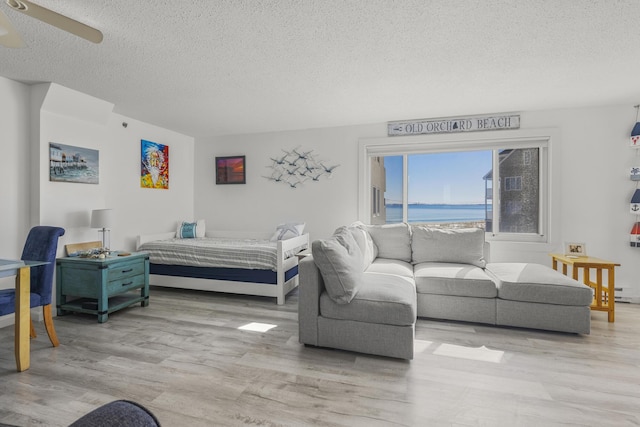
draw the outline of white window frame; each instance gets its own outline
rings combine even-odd
[[[373,186],[372,189],[372,196],[373,200],[372,207],[372,217],[376,217],[380,216],[381,208],[381,198],[382,194],[380,189],[377,187]]]
[[[478,150],[494,150],[494,165],[498,162],[497,149],[509,149],[540,148],[539,157],[540,212],[538,233],[511,233],[498,231],[500,207],[499,186],[494,184],[499,181],[498,168],[493,168],[493,203],[492,207],[494,230],[485,234],[488,241],[547,243],[551,242],[552,218],[551,210],[552,202],[551,186],[552,158],[552,141],[558,138],[556,129],[531,129],[525,130],[473,133],[428,135],[376,138],[364,138],[359,140],[359,166],[358,217],[360,221],[368,223],[371,216],[371,204],[370,157],[403,156],[403,200],[407,199],[408,194],[407,171],[408,155]],[[407,211],[403,208],[403,221],[407,223]]]

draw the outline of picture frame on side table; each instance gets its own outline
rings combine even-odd
[[[246,184],[246,157],[242,154],[237,156],[233,156],[215,157],[216,184]]]
[[[565,242],[565,255],[572,257],[587,257],[586,244],[582,242]]]

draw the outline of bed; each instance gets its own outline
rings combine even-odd
[[[150,285],[271,297],[275,297],[278,304],[284,304],[286,295],[298,286],[298,254],[309,248],[309,235],[305,234],[284,240],[270,241],[272,233],[248,232],[206,231],[204,238],[177,239],[175,232],[146,235],[138,235],[136,249],[150,254]]]

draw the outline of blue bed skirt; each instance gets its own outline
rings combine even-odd
[[[277,284],[277,272],[270,270],[261,270],[213,267],[201,267],[174,265],[155,264],[150,263],[150,274],[181,277],[187,277],[242,282],[262,283],[267,284]],[[298,275],[298,267],[297,265],[285,272],[285,282]]]

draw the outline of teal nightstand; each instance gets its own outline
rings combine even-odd
[[[97,315],[99,324],[107,321],[108,314],[140,302],[142,307],[149,306],[149,255],[144,252],[135,252],[125,256],[112,255],[103,259],[74,257],[58,258],[56,264],[57,312],[59,316],[71,312],[77,312]]]

